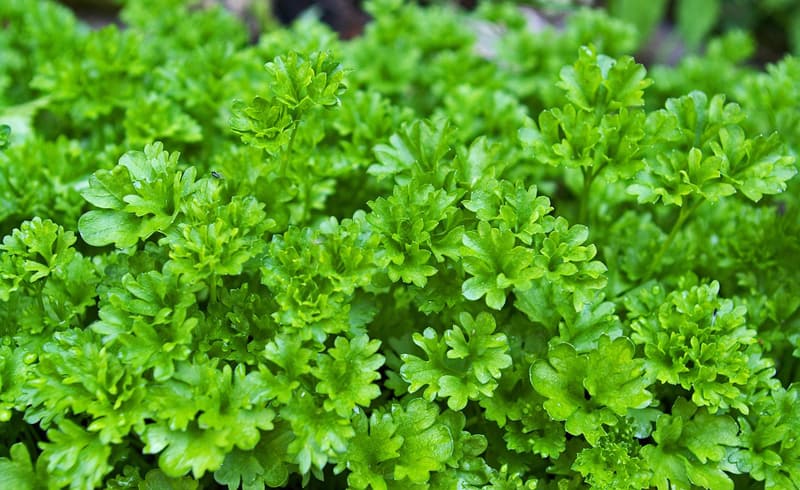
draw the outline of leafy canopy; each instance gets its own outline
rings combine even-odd
[[[796,488],[800,477],[800,421],[797,358],[800,354],[800,291],[796,277],[800,230],[797,172],[800,63],[790,56],[763,71],[743,63],[753,43],[731,32],[672,67],[642,65],[630,56],[638,41],[635,28],[594,9],[565,16],[564,25],[531,32],[526,15],[509,2],[481,2],[473,12],[392,0],[370,0],[364,6],[372,18],[362,36],[346,41],[313,17],[264,28],[257,40],[229,10],[188,0],[126,0],[119,16],[125,27],[91,29],[54,1],[0,1],[0,331],[0,488],[196,489],[201,488],[550,489]],[[688,2],[679,3],[685,29]],[[695,40],[707,31],[694,24]]]

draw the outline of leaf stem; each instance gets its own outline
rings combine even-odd
[[[304,179],[303,184],[304,189],[303,204],[303,224],[307,224],[311,217],[311,211],[312,201],[311,197],[312,189],[312,179]]]
[[[217,277],[216,273],[212,273],[211,278],[209,296],[209,300],[212,304],[217,302],[217,293],[216,289]]]
[[[42,441],[42,437],[40,437],[40,433],[36,430],[36,426],[28,424],[24,424],[24,435],[22,436],[28,443],[29,449],[37,450],[39,446],[37,445]]]
[[[589,199],[590,195],[590,190],[594,180],[606,166],[608,163],[604,161],[594,168],[581,167],[581,169],[583,176],[583,185],[582,194],[580,200],[578,222],[582,224],[587,224]]]
[[[591,170],[584,167],[582,167],[583,181],[583,185],[582,194],[580,200],[578,222],[585,225],[588,211],[588,205],[590,189],[594,179],[594,175]]]
[[[665,254],[668,251],[678,232],[689,218],[704,200],[699,199],[690,206],[685,206],[681,207],[679,216],[673,225],[666,239],[655,256],[645,277],[644,280],[650,279],[657,271]]]
[[[296,121],[291,131],[290,138],[285,151],[284,151],[282,160],[281,165],[281,176],[285,176],[288,168],[289,159],[290,159],[298,127],[298,123]]]

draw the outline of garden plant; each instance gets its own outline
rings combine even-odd
[[[534,29],[517,4],[484,1],[474,11],[389,0],[364,2],[371,19],[361,35],[345,42],[312,15],[265,31],[253,42],[244,23],[222,7],[182,0],[126,0],[117,23],[91,28],[58,3],[42,0],[3,0],[0,4],[0,312],[0,489],[372,488],[384,489],[795,489],[800,487],[800,196],[796,157],[800,142],[800,59],[790,55],[764,67],[748,63],[758,44],[746,31],[725,31],[671,65],[644,66],[633,56],[643,41],[634,26],[601,10],[577,9],[558,23]]]

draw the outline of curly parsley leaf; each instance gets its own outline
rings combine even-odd
[[[427,385],[422,396],[431,401],[438,396],[447,399],[448,407],[455,411],[463,409],[468,400],[476,400],[485,397],[491,397],[503,370],[511,365],[511,357],[507,354],[508,346],[506,334],[494,333],[496,327],[494,318],[489,313],[481,313],[476,318],[467,313],[461,313],[458,318],[460,325],[455,325],[446,331],[441,340],[432,328],[426,328],[423,334],[416,333],[412,336],[414,343],[425,352],[427,360],[408,354],[402,354],[403,365],[400,370],[400,374],[406,382],[410,383],[409,389],[412,393]]]
[[[527,247],[515,246],[516,238],[511,230],[504,231],[492,227],[488,223],[480,222],[475,232],[464,233],[462,249],[464,270],[472,276],[462,284],[462,292],[467,299],[474,301],[485,297],[486,304],[491,308],[499,310],[505,305],[507,290],[516,287],[524,289],[530,285],[530,281],[542,276],[543,271],[534,267],[535,252]]]
[[[563,420],[567,431],[574,435],[584,435],[589,443],[596,443],[606,432],[603,426],[616,426],[629,409],[646,407],[653,398],[647,387],[651,384],[644,375],[644,360],[634,358],[634,345],[630,340],[623,337],[613,340],[603,336],[598,343],[597,349],[585,354],[578,354],[571,345],[564,343],[551,347],[547,360],[538,360],[531,366],[530,378],[534,388],[548,400],[543,404],[550,416],[557,420]]]
[[[734,305],[733,301],[719,298],[719,283],[713,282],[707,285],[695,286],[688,290],[671,292],[657,309],[648,315],[638,318],[633,324],[634,333],[632,337],[637,344],[643,345],[647,361],[647,370],[660,381],[681,386],[692,391],[691,399],[697,406],[706,407],[712,413],[732,407],[747,414],[749,408],[743,401],[753,379],[762,376],[769,368],[769,364],[758,356],[756,332],[746,326],[745,307]]]
[[[400,280],[421,287],[425,286],[429,277],[437,273],[437,269],[433,264],[433,260],[441,262],[442,256],[456,254],[456,248],[451,243],[459,238],[463,228],[451,222],[451,217],[458,212],[453,206],[456,197],[442,189],[437,190],[430,184],[419,187],[412,185],[395,187],[391,196],[368,202],[372,212],[365,217],[374,231],[379,234],[384,253],[377,258],[377,263],[386,268],[390,279],[394,281]]]
[[[0,457],[0,484],[7,488],[17,488],[21,490],[33,490],[37,485],[42,483],[39,478],[31,460],[30,454],[26,446],[22,443],[18,442],[11,446],[9,452],[9,457]]]
[[[327,395],[329,399],[324,404],[326,409],[332,409],[342,416],[349,414],[357,406],[368,406],[371,401],[380,395],[380,388],[373,382],[380,378],[377,369],[383,365],[384,357],[376,353],[381,343],[377,340],[371,340],[365,335],[361,335],[350,341],[343,337],[337,337],[334,343],[334,347],[318,358],[316,367],[312,370],[312,374],[320,380],[316,388],[317,392]]]
[[[793,387],[788,390],[780,389],[758,393],[753,409],[747,416],[739,417],[740,437],[742,447],[735,449],[730,458],[738,470],[750,474],[755,480],[764,482],[765,488],[776,489],[785,487],[790,489],[800,474],[800,445],[797,441],[798,429],[797,423],[800,418],[800,409],[798,403],[798,389]]]
[[[378,489],[388,489],[387,480],[393,480],[393,461],[399,457],[399,451],[404,442],[403,437],[397,434],[397,425],[390,413],[384,413],[374,412],[369,419],[362,413],[358,413],[355,418],[354,423],[356,434],[351,441],[346,461],[338,464],[335,471],[342,471],[346,468],[350,470],[347,480],[351,487],[361,489],[369,488]]]
[[[230,124],[233,131],[240,135],[245,143],[264,149],[271,153],[275,153],[292,142],[297,126],[305,114],[315,108],[333,106],[339,102],[339,96],[346,86],[344,79],[344,72],[339,62],[332,58],[328,52],[320,51],[306,56],[293,52],[278,57],[264,66],[269,74],[269,94],[263,97],[258,95],[248,104],[238,100],[233,107],[233,114]]]
[[[640,176],[641,183],[631,184],[627,189],[641,201],[653,203],[661,199],[666,204],[683,206],[686,199],[696,196],[712,202],[739,191],[755,202],[764,194],[775,194],[784,190],[786,181],[796,174],[792,157],[782,152],[777,136],[748,138],[740,125],[745,117],[739,105],[725,102],[724,96],[716,95],[710,99],[702,92],[694,91],[688,95],[667,101],[664,109],[652,113],[648,116],[647,130],[655,142],[647,158],[648,168]]]
[[[144,152],[134,151],[127,153],[120,158],[119,165],[110,170],[99,170],[89,178],[89,187],[81,193],[87,201],[101,209],[89,211],[80,217],[78,226],[83,240],[94,246],[113,244],[121,248],[129,247],[157,232],[164,233],[172,225],[180,211],[181,203],[191,193],[196,173],[193,167],[181,172],[178,168],[178,154],[165,152],[161,143],[146,145]]]
[[[682,398],[678,398],[672,408],[671,414],[663,414],[658,417],[653,437],[655,444],[644,446],[641,451],[645,459],[651,466],[653,473],[651,483],[661,490],[677,486],[689,486],[693,485],[708,489],[733,489],[734,485],[729,475],[718,465],[726,456],[728,449],[740,445],[737,423],[731,417],[724,415],[713,415]]]
[[[113,469],[109,461],[112,447],[104,443],[96,433],[89,432],[67,418],[57,423],[57,428],[53,428],[47,431],[48,442],[41,443],[42,451],[41,457],[47,462],[47,469],[55,485],[62,486],[72,485],[75,480],[86,482],[93,486],[99,486],[105,476]]]
[[[74,233],[51,221],[35,218],[23,223],[9,235],[4,238],[0,250],[4,251],[0,259],[0,314],[14,314],[7,317],[7,328],[15,333],[28,332],[35,335],[61,329],[78,323],[84,318],[88,310],[96,301],[92,289],[99,281],[97,270],[90,260],[75,250],[76,237]]]

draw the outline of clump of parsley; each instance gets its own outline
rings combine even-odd
[[[265,33],[251,45],[244,25],[220,8],[198,8],[188,1],[127,0],[121,16],[126,28],[89,29],[52,1],[8,0],[0,5],[0,303],[0,480],[5,488],[261,488],[272,487],[447,489],[796,488],[800,477],[800,290],[794,274],[800,250],[796,61],[792,56],[760,73],[726,54],[737,39],[715,40],[704,61],[719,68],[702,87],[688,66],[647,70],[629,55],[637,44],[635,29],[598,11],[577,11],[562,28],[530,32],[517,9],[488,1],[473,13],[380,0],[366,2],[373,19],[362,37],[344,43],[314,18]],[[490,55],[476,46],[476,22],[502,26]]]

